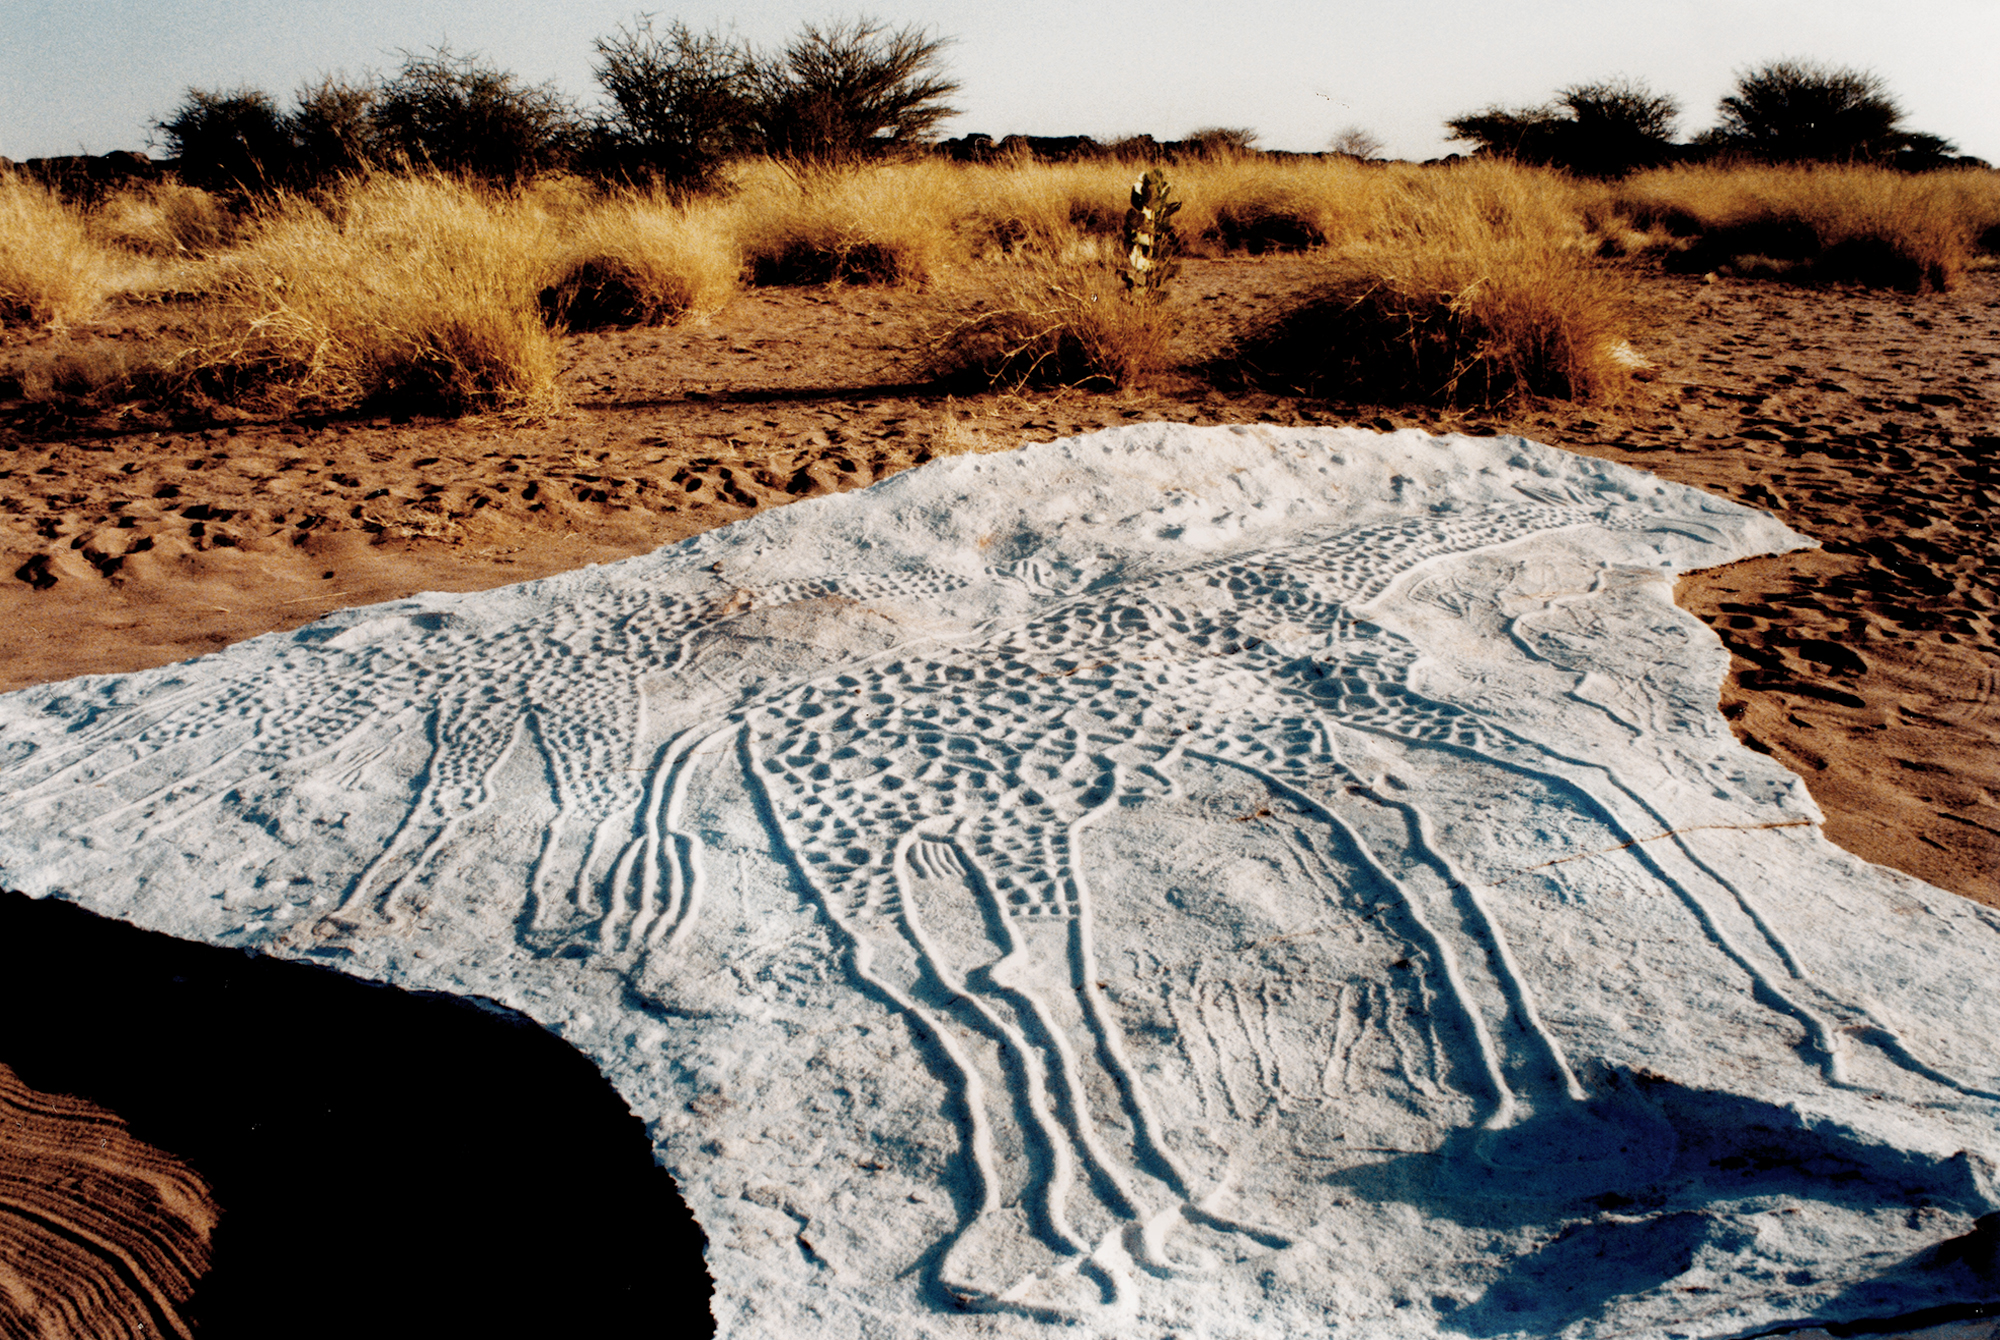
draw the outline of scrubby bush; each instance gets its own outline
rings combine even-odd
[[[1902,127],[1903,111],[1891,97],[1883,80],[1873,73],[1801,60],[1781,60],[1738,75],[1734,92],[1720,100],[1718,125],[1703,138],[1710,146],[1772,162],[1881,162],[1890,160],[1915,138]],[[1922,137],[1946,153],[1952,147],[1931,136]]]
[[[947,41],[913,25],[892,30],[872,20],[856,19],[820,26],[809,24],[777,56],[753,58],[745,73],[749,127],[764,151],[776,157],[813,165],[838,165],[904,151],[927,142],[937,125],[957,112],[946,102],[961,86],[944,72],[943,54]]]
[[[1181,141],[1183,157],[1209,160],[1239,158],[1255,153],[1258,136],[1256,130],[1246,127],[1227,127],[1215,126],[1200,128],[1189,132]]]
[[[1641,82],[1620,79],[1572,86],[1561,91],[1549,105],[1516,109],[1491,108],[1447,121],[1452,139],[1473,142],[1482,155],[1510,158],[1528,164],[1561,168],[1584,176],[1609,177],[1659,165],[1673,156],[1672,135],[1679,108],[1672,96],[1655,93]]]
[[[1328,147],[1331,152],[1362,161],[1372,161],[1379,158],[1386,146],[1383,140],[1365,127],[1351,124],[1335,134],[1329,142]]]
[[[402,156],[412,167],[511,183],[567,165],[576,147],[582,123],[573,106],[551,85],[525,86],[516,76],[485,63],[475,55],[456,55],[443,46],[427,54],[408,53],[399,71],[383,83],[372,101],[370,116],[386,152]]]
[[[295,95],[294,108],[284,120],[291,139],[292,160],[288,178],[294,186],[312,187],[367,170],[383,161],[383,137],[375,116],[380,91],[375,83],[354,83],[330,74],[302,86]]]
[[[273,189],[284,181],[294,153],[292,136],[274,100],[262,90],[242,88],[228,92],[190,88],[174,112],[153,126],[185,184],[210,191],[256,192]]]
[[[602,169],[682,193],[714,187],[726,162],[749,144],[749,96],[753,57],[741,44],[714,32],[698,33],[677,20],[658,32],[649,17],[594,43],[600,62],[593,71],[614,104],[605,121]]]

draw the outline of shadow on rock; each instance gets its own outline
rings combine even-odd
[[[1981,1215],[1972,1230],[1910,1256],[1889,1269],[1853,1285],[1815,1310],[1819,1315],[1841,1319],[1816,1324],[1834,1337],[1901,1333],[1953,1323],[2000,1316],[2000,1212]],[[1940,1303],[1940,1297],[1956,1300]]]
[[[1455,1307],[1441,1325],[1468,1336],[1554,1333],[1666,1286],[1702,1262],[1738,1262],[1824,1325],[1945,1307],[1975,1306],[2000,1294],[1993,1272],[2000,1228],[1993,1168],[1974,1155],[1926,1156],[1789,1109],[1734,1095],[1685,1088],[1653,1076],[1610,1071],[1590,1101],[1545,1112],[1505,1131],[1457,1131],[1435,1150],[1345,1170],[1327,1179],[1362,1198],[1410,1203],[1432,1216],[1497,1231],[1546,1226],[1554,1235],[1534,1251],[1511,1261],[1478,1299]],[[1917,1254],[1901,1265],[1833,1297],[1809,1272],[1786,1268],[1780,1246],[1768,1261],[1755,1224],[1766,1214],[1805,1215],[1798,1224],[1905,1217],[1926,1211],[1983,1216],[1975,1233]]]
[[[320,969],[175,940],[98,917],[69,905],[0,893],[0,1056],[33,1088],[85,1097],[121,1114],[137,1137],[177,1155],[206,1179],[222,1209],[211,1272],[199,1282],[189,1310],[202,1340],[236,1337],[711,1335],[702,1235],[652,1151],[643,1127],[587,1059],[521,1015],[367,984]]]

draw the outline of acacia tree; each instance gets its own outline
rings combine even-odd
[[[678,20],[657,32],[650,17],[642,17],[634,26],[593,42],[601,61],[593,68],[597,80],[613,100],[613,112],[600,124],[608,166],[624,175],[642,175],[673,189],[698,189],[711,185],[724,161],[747,143],[754,58],[742,44],[714,32],[697,33]]]
[[[1250,127],[1206,126],[1189,131],[1182,139],[1183,152],[1201,159],[1228,159],[1245,157],[1256,153],[1257,131]]]
[[[926,142],[938,124],[957,111],[946,102],[961,86],[944,71],[943,52],[949,41],[914,25],[891,30],[874,19],[859,18],[821,27],[809,24],[775,57],[754,59],[746,73],[747,122],[760,146],[775,156],[805,163],[829,165],[901,151]]]
[[[1491,108],[1447,121],[1453,139],[1475,142],[1480,153],[1558,167],[1586,176],[1615,176],[1662,163],[1673,155],[1672,137],[1680,106],[1673,96],[1655,93],[1641,81],[1615,79],[1566,87],[1547,105],[1518,109]]]
[[[309,186],[365,170],[381,160],[381,135],[373,115],[379,91],[376,83],[353,83],[340,76],[327,75],[301,86],[294,98],[294,110],[284,117],[294,156],[288,176],[296,183]]]
[[[1471,142],[1477,155],[1509,158],[1538,163],[1549,161],[1553,151],[1554,125],[1559,117],[1547,106],[1509,109],[1490,105],[1481,111],[1464,114],[1447,120],[1448,140]]]
[[[1364,161],[1370,161],[1379,158],[1386,146],[1381,138],[1365,127],[1358,125],[1349,125],[1334,135],[1327,145],[1332,152]]]
[[[273,98],[259,89],[241,88],[228,92],[189,88],[178,108],[168,117],[152,126],[169,155],[178,161],[178,173],[186,184],[217,191],[265,191],[281,184],[292,156],[292,140]]]
[[[414,165],[510,182],[567,164],[581,132],[581,120],[572,106],[552,85],[526,86],[514,75],[484,63],[475,55],[457,56],[442,46],[427,54],[406,53],[402,69],[381,85],[370,114],[386,149]]]
[[[1622,78],[1569,87],[1558,93],[1556,103],[1568,116],[1558,135],[1563,142],[1563,167],[1585,176],[1614,176],[1658,165],[1672,156],[1673,136],[1680,109],[1677,98],[1652,91],[1644,82]]]
[[[1711,145],[1775,162],[1818,161],[1884,161],[1905,150],[1918,149],[1938,157],[1956,148],[1936,137],[1903,130],[1903,111],[1891,97],[1883,80],[1874,73],[1801,60],[1781,60],[1738,75],[1735,92],[1720,99],[1718,126],[1703,138]]]

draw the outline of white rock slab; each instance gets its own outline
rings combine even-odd
[[[0,882],[176,934],[505,1003],[590,1054],[640,1114],[707,1232],[726,1336],[1195,1335],[1738,1335],[1789,1322],[1891,1314],[1997,1291],[1925,1251],[2000,1205],[2000,918],[1831,846],[1798,779],[1737,745],[1715,708],[1727,653],[1670,599],[1678,572],[1809,544],[1767,516],[1628,469],[1512,438],[1147,426],[929,465],[862,492],[802,503],[634,560],[499,591],[380,604],[157,672],[52,685],[0,698]]]

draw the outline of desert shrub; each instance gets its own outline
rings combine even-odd
[[[1951,288],[1976,252],[1980,231],[2000,215],[2000,183],[1991,172],[1964,170],[1913,176],[1883,168],[1858,166],[1683,167],[1634,177],[1616,191],[1616,208],[1641,227],[1656,227],[1683,239],[1668,258],[1672,268],[1695,272],[1724,268],[1803,281],[1845,281],[1910,290]]]
[[[568,252],[554,264],[552,276],[537,298],[545,317],[570,329],[661,323],[705,315],[721,308],[737,289],[744,261],[723,209],[685,205],[664,197],[632,197],[613,201],[591,212],[568,237]]]
[[[189,89],[177,109],[153,126],[171,157],[176,159],[180,181],[208,191],[268,191],[283,183],[293,154],[292,137],[274,100],[261,90],[242,88],[230,92]]]
[[[1245,157],[1256,153],[1257,132],[1251,128],[1212,126],[1190,131],[1183,139],[1181,152],[1184,158],[1203,160],[1227,160]]]
[[[1380,158],[1386,146],[1385,142],[1377,135],[1362,125],[1349,125],[1335,134],[1328,143],[1328,148],[1331,152],[1362,161],[1372,161]]]
[[[958,173],[947,164],[929,163],[833,168],[785,168],[767,162],[739,175],[733,206],[736,230],[751,278],[757,284],[880,283],[926,282],[965,254],[959,228]]]
[[[677,20],[658,32],[648,16],[594,43],[601,62],[593,68],[597,81],[611,97],[614,109],[606,121],[608,168],[616,174],[682,193],[715,187],[727,160],[747,145],[752,55],[740,44],[717,33],[698,33]]]
[[[1176,305],[1136,300],[1122,284],[1117,267],[1100,259],[1066,262],[1041,259],[1006,274],[998,296],[928,336],[925,373],[946,382],[968,380],[987,385],[1048,385],[1121,387],[1135,384],[1172,365],[1180,314]]]
[[[1673,156],[1672,136],[1680,105],[1671,96],[1655,93],[1642,82],[1620,79],[1567,87],[1544,106],[1513,109],[1494,107],[1453,118],[1446,123],[1453,139],[1474,143],[1481,154],[1512,159],[1526,164],[1556,167],[1589,177],[1617,176],[1662,164]]]
[[[354,83],[330,74],[302,86],[295,95],[293,109],[284,119],[291,142],[292,157],[286,179],[296,187],[323,186],[366,171],[384,161],[383,133],[376,117],[380,89],[375,83]]]
[[[1524,393],[1586,400],[1615,397],[1630,381],[1628,283],[1585,248],[1572,197],[1559,177],[1496,163],[1472,163],[1444,170],[1405,175],[1374,221],[1368,242],[1329,259],[1327,278],[1307,298],[1246,336],[1229,354],[1239,374],[1274,385],[1377,401],[1410,399],[1455,404],[1492,404]]]
[[[946,102],[960,86],[944,72],[943,52],[948,42],[915,25],[891,29],[870,19],[856,19],[820,26],[809,24],[776,56],[752,58],[744,74],[748,126],[763,151],[776,158],[819,166],[836,166],[898,153],[927,142],[937,125],[956,113]]]
[[[52,191],[17,174],[0,172],[0,324],[65,324],[90,318],[117,284],[116,267],[104,244],[93,236],[82,214],[64,204]]]
[[[511,183],[566,165],[582,128],[577,113],[553,85],[525,86],[514,75],[485,63],[475,55],[455,55],[443,46],[428,54],[407,53],[402,67],[376,90],[369,114],[385,153],[398,155],[416,168]]]
[[[1798,60],[1781,60],[1737,75],[1735,91],[1720,100],[1717,126],[1703,137],[1713,147],[1775,163],[1890,161],[1901,151],[1918,147],[1935,159],[1954,147],[1936,137],[1910,132],[1902,124],[1904,113],[1877,74]]]
[[[263,208],[242,245],[218,271],[195,317],[195,337],[170,365],[176,392],[260,408],[335,410],[377,401],[455,412],[491,406],[543,410],[557,403],[555,346],[535,304],[553,245],[549,217],[512,196],[431,176],[377,178],[354,184],[331,207],[284,195]]]

